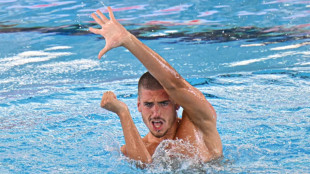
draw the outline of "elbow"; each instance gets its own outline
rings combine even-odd
[[[147,153],[143,154],[136,154],[131,152],[127,152],[126,147],[126,145],[124,145],[121,147],[121,151],[123,154],[124,155],[129,158],[133,160],[142,162],[144,164],[149,164],[153,162],[152,159],[151,155]],[[134,154],[136,155],[133,155]]]
[[[152,163],[153,159],[152,161],[152,158],[150,154],[146,154],[141,156],[140,156],[136,159],[133,160],[141,161],[143,164],[148,164]]]
[[[143,169],[147,168],[148,164],[152,163],[152,159],[151,159],[147,161],[141,161],[134,163],[137,165],[135,166],[141,169]]]
[[[151,164],[152,163],[152,159],[151,156],[147,155],[148,156],[140,156],[132,157],[131,159],[136,161],[138,163],[142,164],[144,166],[148,164]]]
[[[147,159],[142,163],[148,164],[152,163],[152,158],[151,157],[147,157]]]
[[[143,169],[147,168],[148,165],[152,163],[152,158],[148,158],[144,160],[139,159],[138,161],[137,159],[135,163],[137,167]]]

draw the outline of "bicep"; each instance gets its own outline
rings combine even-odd
[[[186,84],[185,87],[174,89],[176,90],[168,91],[169,94],[176,103],[183,107],[184,110],[187,114],[189,118],[194,124],[196,126],[202,130],[203,129],[212,129],[216,127],[216,113],[213,107],[206,99],[202,92],[197,89],[189,84]]]

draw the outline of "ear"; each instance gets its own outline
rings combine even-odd
[[[142,111],[141,107],[141,103],[138,96],[137,103],[138,111],[141,112]]]
[[[180,108],[180,105],[178,104],[169,96],[169,100],[173,103],[176,111]]]

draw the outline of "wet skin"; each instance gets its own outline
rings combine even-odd
[[[159,143],[166,139],[182,139],[192,144],[199,152],[198,154],[202,161],[208,161],[222,156],[222,145],[220,137],[216,127],[216,114],[211,104],[207,101],[205,97],[199,90],[192,86],[166,61],[160,55],[137,39],[135,36],[130,33],[115,19],[111,7],[108,8],[110,20],[99,11],[96,11],[100,18],[92,14],[93,19],[101,26],[101,29],[89,28],[92,33],[99,34],[105,38],[106,42],[105,47],[97,54],[100,59],[105,53],[114,48],[122,46],[129,50],[145,67],[151,74],[161,85],[163,89],[154,91],[146,90],[139,91],[138,108],[146,125],[151,131],[142,139],[130,115],[129,110],[125,104],[117,99],[115,94],[108,92],[103,95],[101,106],[106,109],[117,114],[120,119],[126,144],[121,149],[124,154],[130,158],[135,160],[139,160],[145,163],[151,163],[153,154]],[[178,109],[179,105],[183,107],[182,119],[177,118],[176,110]]]
[[[150,132],[142,139],[145,145],[151,156],[153,155],[157,147],[163,140],[168,139],[174,140],[177,139],[182,139],[189,142],[196,147],[199,152],[199,157],[204,161],[208,161],[216,156],[220,156],[222,150],[214,151],[209,151],[210,147],[206,145],[207,138],[203,135],[202,131],[197,128],[190,120],[186,112],[183,112],[182,119],[177,117],[177,111],[179,107],[168,95],[164,89],[156,90],[147,90],[142,88],[139,94],[138,103],[138,109],[142,116],[143,120],[145,124],[148,128]],[[193,154],[184,147],[180,146],[182,150],[179,152],[191,156],[198,154]],[[212,142],[207,144],[213,144]],[[216,148],[210,148],[213,149],[218,149]]]
[[[139,112],[141,112],[143,120],[145,124],[148,128],[153,136],[157,138],[167,138],[171,139],[174,138],[177,126],[177,115],[176,111],[180,107],[172,101],[167,94],[164,89],[154,90],[148,90],[141,88],[140,95],[138,99],[138,104],[137,102]]]

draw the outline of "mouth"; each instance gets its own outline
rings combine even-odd
[[[161,120],[154,120],[150,123],[152,123],[153,127],[154,130],[158,132],[162,129],[164,122]]]

